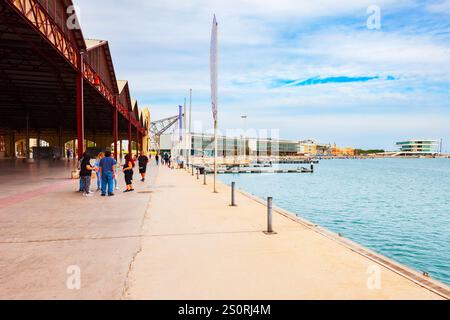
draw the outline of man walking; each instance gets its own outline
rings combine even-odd
[[[145,182],[147,167],[149,162],[149,158],[147,157],[143,151],[141,151],[140,155],[137,160],[138,160],[139,166],[139,171],[141,175],[142,179],[140,180],[143,182]]]
[[[115,160],[112,157],[111,151],[106,151],[105,156],[100,162],[100,170],[102,181],[102,196],[105,198],[107,190],[110,197],[114,196],[114,181],[116,172],[115,168],[117,164]]]

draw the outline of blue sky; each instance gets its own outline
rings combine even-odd
[[[150,106],[153,119],[177,115],[177,104],[182,104],[191,87],[194,91],[194,118],[197,128],[209,129],[212,125],[209,82],[209,44],[213,13],[217,15],[220,31],[220,88],[219,92],[220,126],[223,131],[234,128],[279,129],[281,137],[289,139],[314,138],[320,142],[365,148],[383,148],[392,150],[396,141],[412,138],[444,138],[446,148],[450,153],[450,0],[423,1],[405,0],[385,0],[375,1],[353,0],[342,1],[276,0],[211,1],[203,0],[132,0],[124,2],[74,0],[79,9],[81,24],[85,37],[109,40],[118,78],[129,80],[132,93],[141,106]],[[381,30],[367,29],[367,7],[377,4],[381,10]],[[244,125],[241,115],[249,116]]]

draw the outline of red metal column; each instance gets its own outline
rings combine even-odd
[[[84,105],[83,72],[83,54],[80,54],[79,61],[78,69],[79,67],[79,72],[77,76],[76,83],[76,104],[77,126],[78,151],[78,159],[80,159],[84,152],[84,142],[85,138],[84,133]]]
[[[139,146],[140,146],[139,139],[139,130],[136,126],[136,152],[139,156],[140,151]]]
[[[131,118],[129,119],[128,136],[129,145],[128,148],[128,153],[131,157],[132,155],[132,134],[131,130],[132,130],[131,122]]]
[[[117,96],[115,99],[115,102],[113,114],[113,127],[114,145],[114,157],[117,162],[118,160],[118,119],[117,102]]]

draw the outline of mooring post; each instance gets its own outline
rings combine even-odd
[[[311,173],[314,173],[314,164],[311,164]]]
[[[236,205],[235,191],[236,187],[236,182],[232,182],[231,187],[231,206],[235,207]]]
[[[274,233],[273,228],[273,199],[272,197],[268,197],[267,202],[268,220],[268,225],[267,232],[268,234],[272,234]]]

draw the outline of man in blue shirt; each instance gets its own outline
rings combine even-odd
[[[106,192],[108,187],[108,196],[114,196],[114,187],[115,171],[116,173],[115,166],[117,165],[116,161],[112,158],[112,154],[111,151],[106,151],[105,156],[100,162],[100,172],[102,179],[102,197],[106,196]]]

